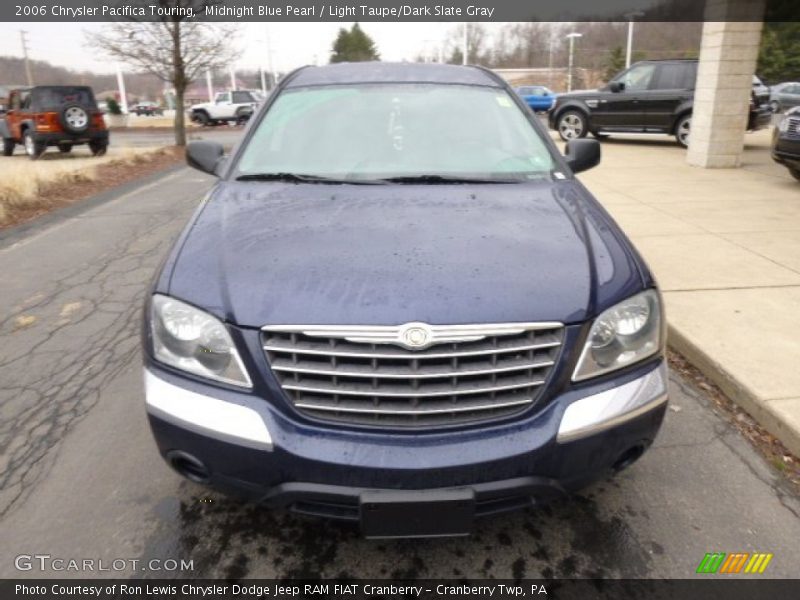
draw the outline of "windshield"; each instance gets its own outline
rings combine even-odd
[[[429,84],[362,84],[312,87],[282,91],[258,126],[238,163],[238,175],[288,173],[330,178],[360,180],[430,176],[479,178],[487,180],[531,179],[548,177],[555,165],[547,145],[505,90],[487,87]]]
[[[96,107],[93,95],[90,89],[85,87],[49,87],[33,89],[33,103],[36,107],[43,108],[57,108],[67,103],[75,103],[92,108]]]

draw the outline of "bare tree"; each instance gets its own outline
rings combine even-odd
[[[133,20],[110,24],[104,32],[88,35],[88,45],[110,54],[113,58],[149,73],[172,85],[175,91],[176,107],[174,124],[176,145],[182,146],[186,144],[184,96],[189,85],[206,71],[226,66],[238,56],[239,52],[231,43],[236,27],[225,24],[203,22],[196,19],[204,14],[205,6],[217,4],[218,0],[137,0],[126,3],[143,6],[156,5],[166,15],[153,22]],[[146,7],[146,15],[151,11]]]

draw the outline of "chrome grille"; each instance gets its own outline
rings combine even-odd
[[[789,117],[788,120],[787,129],[785,135],[787,137],[796,138],[800,138],[800,118],[796,117]]]
[[[316,418],[353,424],[422,427],[469,422],[507,416],[536,403],[559,356],[564,329],[560,323],[527,323],[492,325],[434,326],[412,323],[396,327],[270,326],[263,328],[262,339],[268,361],[291,403],[300,412]],[[427,335],[419,350],[410,349],[403,335],[410,329],[424,329]]]

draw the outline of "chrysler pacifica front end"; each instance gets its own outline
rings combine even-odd
[[[573,174],[599,162],[599,146],[594,140],[572,140],[563,157],[531,112],[503,81],[483,68],[442,65],[364,63],[302,68],[287,77],[254,116],[241,142],[228,157],[216,143],[196,142],[187,151],[189,163],[218,177],[165,261],[146,304],[144,333],[146,407],[159,452],[174,469],[190,479],[274,507],[356,522],[369,538],[468,534],[476,517],[548,502],[633,463],[651,445],[663,419],[667,397],[663,303],[652,275],[625,235]]]

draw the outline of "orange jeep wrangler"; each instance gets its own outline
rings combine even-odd
[[[76,144],[88,144],[93,155],[98,156],[105,153],[109,144],[109,133],[105,125],[102,112],[98,108],[91,88],[86,86],[38,86],[11,90],[8,106],[4,119],[0,119],[0,135],[3,139],[3,156],[11,156],[17,144],[22,144],[30,159],[36,159],[43,154],[48,146],[57,146],[61,153],[69,153]]]

